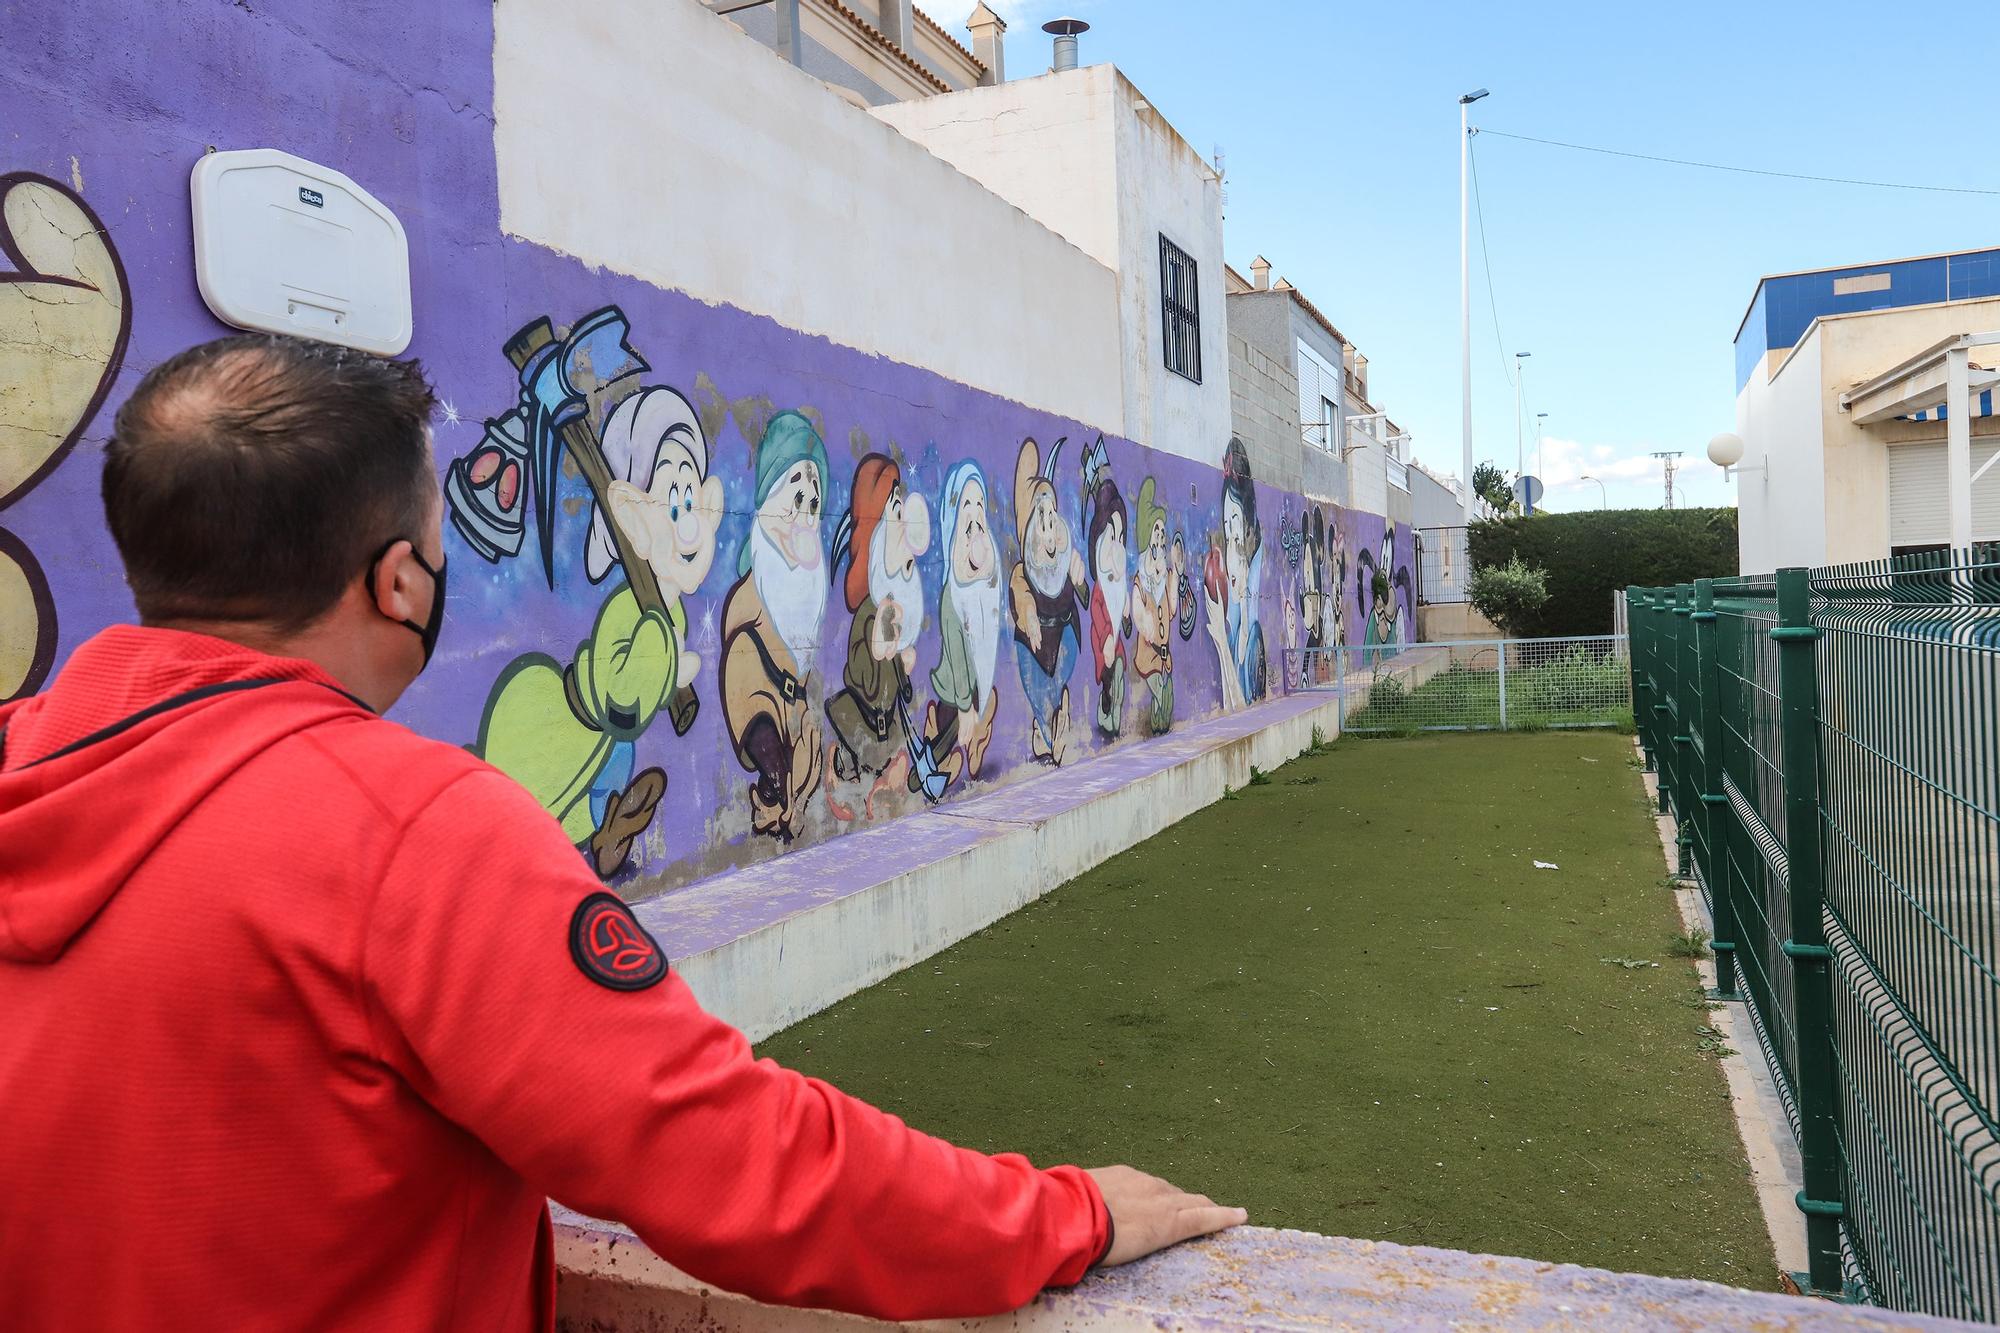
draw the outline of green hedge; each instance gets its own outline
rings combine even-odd
[[[1504,518],[1472,525],[1468,549],[1474,567],[1505,563],[1513,556],[1546,570],[1549,599],[1529,620],[1526,636],[1608,634],[1612,625],[1612,591],[1625,587],[1670,585],[1699,578],[1732,576],[1738,572],[1737,511],[1733,508],[1592,511]]]

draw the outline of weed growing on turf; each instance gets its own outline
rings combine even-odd
[[[1286,779],[1287,785],[1315,785],[1321,781],[1320,775],[1302,775]]]
[[[1737,1053],[1727,1043],[1725,1035],[1719,1030],[1704,1024],[1696,1029],[1698,1036],[1697,1049],[1720,1059]]]
[[[1707,931],[1698,928],[1693,931],[1677,936],[1669,943],[1668,950],[1674,957],[1693,959],[1701,959],[1708,955],[1708,948],[1711,937]]]
[[[1604,964],[1616,966],[1628,970],[1633,970],[1647,968],[1656,968],[1660,965],[1655,961],[1644,959],[1638,959],[1622,957],[1601,957],[1598,961]]]
[[[1247,786],[1258,786],[1269,785],[1271,781],[1271,774],[1252,765]]]
[[[1233,801],[1241,799],[1242,789],[1230,787],[1226,785],[1221,799],[1225,801]]]
[[[1402,711],[1410,694],[1402,680],[1394,676],[1383,676],[1374,680],[1370,686],[1368,707],[1370,711],[1380,713],[1392,717]]]

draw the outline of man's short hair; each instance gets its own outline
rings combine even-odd
[[[261,620],[295,632],[327,612],[384,548],[401,538],[419,542],[438,491],[426,428],[436,399],[417,360],[394,361],[335,345],[278,335],[244,333],[193,347],[152,368],[117,414],[101,483],[106,515],[142,620]]]

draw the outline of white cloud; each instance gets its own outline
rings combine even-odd
[[[1545,436],[1541,443],[1539,468],[1531,455],[1526,468],[1540,477],[1546,488],[1545,504],[1552,510],[1590,508],[1602,503],[1614,508],[1657,508],[1664,499],[1664,468],[1646,443],[1624,446],[1584,442],[1564,437]],[[1680,460],[1674,481],[1677,506],[1734,505],[1734,490],[1723,482],[1720,470],[1698,455],[1688,454]]]

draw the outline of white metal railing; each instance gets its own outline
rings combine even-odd
[[[1286,652],[1286,679],[1289,689],[1334,691],[1344,696],[1344,730],[1365,733],[1407,733],[1450,730],[1509,730],[1631,726],[1632,717],[1628,642],[1622,634],[1524,639],[1465,640],[1395,646],[1308,649]]]

